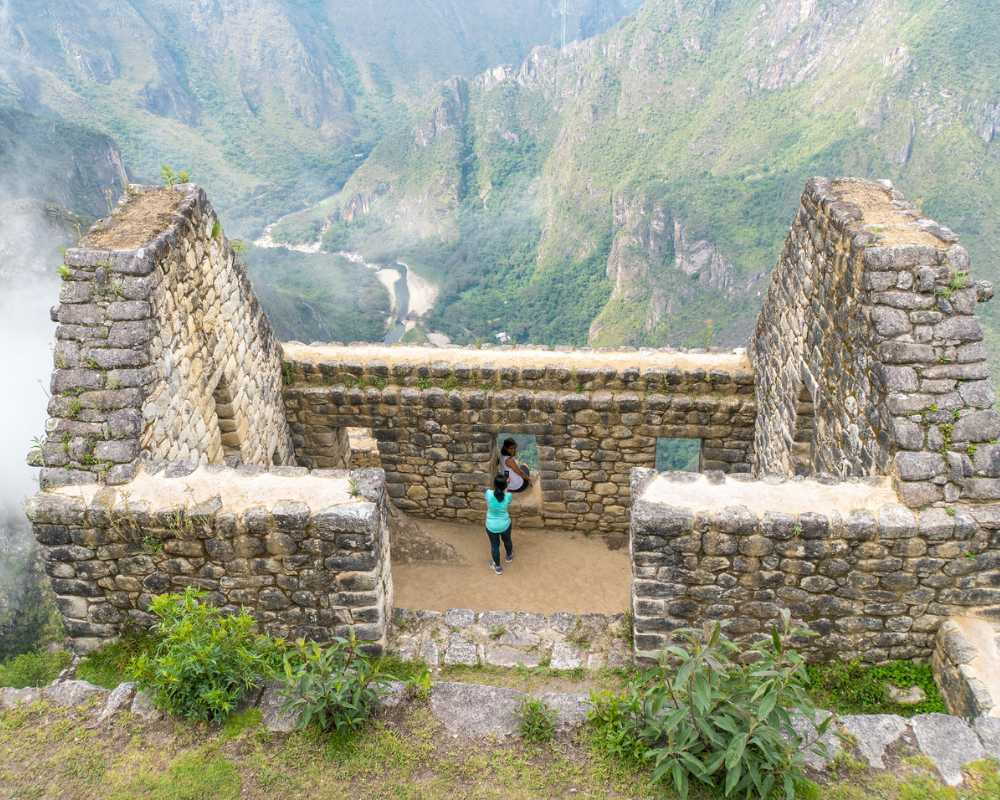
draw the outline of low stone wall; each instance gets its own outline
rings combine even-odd
[[[271,634],[322,641],[354,631],[376,653],[384,646],[393,604],[384,478],[380,470],[310,472],[301,468],[230,468],[173,466],[156,475],[144,472],[126,488],[70,487],[38,493],[27,507],[73,648],[87,652],[131,625],[144,625],[152,621],[146,610],[152,596],[195,586],[208,592],[211,601],[227,609],[248,608]]]
[[[934,676],[950,712],[971,719],[990,716],[1000,718],[1000,624],[977,618],[961,617],[945,621],[939,629],[932,661]]]
[[[874,663],[893,659],[930,658],[940,622],[957,611],[969,611],[991,601],[993,589],[981,588],[977,579],[1000,555],[966,510],[927,509],[917,513],[897,504],[886,482],[861,481],[827,485],[805,480],[743,481],[736,475],[714,483],[704,476],[680,473],[657,476],[647,470],[636,470],[631,535],[636,652],[651,657],[666,644],[674,630],[718,619],[727,635],[740,639],[766,633],[784,607],[821,636],[800,643],[802,651],[817,659],[859,659]]]
[[[815,178],[808,183],[776,270],[749,349],[756,372],[758,416],[755,440],[755,474],[792,474],[796,466],[795,443],[806,431],[805,471],[844,477],[893,473],[901,501],[914,508],[963,499],[978,502],[1000,499],[1000,448],[990,443],[1000,435],[1000,413],[993,409],[995,400],[975,305],[992,297],[992,285],[971,280],[968,254],[951,231],[925,218],[889,184],[850,179],[830,180]],[[811,419],[797,419],[805,400]]]
[[[125,484],[136,474],[140,457],[207,463],[237,462],[260,465],[292,463],[292,447],[281,398],[281,351],[244,271],[203,191],[194,185],[154,188],[133,186],[110,218],[97,224],[76,248],[67,250],[59,300],[47,438],[41,453],[43,486],[100,481],[110,484]]]
[[[344,454],[336,431],[354,427],[368,428],[376,440],[392,502],[408,512],[440,518],[482,520],[485,491],[497,469],[496,437],[501,433],[535,434],[538,448],[541,495],[537,506],[522,510],[548,526],[593,531],[627,531],[631,468],[655,465],[657,436],[701,439],[703,468],[732,472],[749,471],[754,416],[753,375],[741,353],[709,354],[520,350],[437,350],[430,348],[308,346],[285,344],[285,401],[298,463],[308,466],[339,464]]]

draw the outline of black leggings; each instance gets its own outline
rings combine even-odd
[[[503,533],[495,533],[486,529],[490,542],[492,559],[494,564],[500,566],[500,541],[502,539],[507,556],[510,557],[513,552],[511,533],[512,526],[509,526]]]

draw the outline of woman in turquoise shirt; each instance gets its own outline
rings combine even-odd
[[[502,538],[506,554],[506,559],[509,564],[513,558],[513,547],[511,537],[512,524],[508,511],[512,496],[507,490],[507,479],[499,474],[494,480],[494,486],[492,490],[486,490],[485,495],[487,510],[485,528],[490,540],[492,560],[491,564],[496,574],[501,575],[503,571],[500,562],[500,542]]]

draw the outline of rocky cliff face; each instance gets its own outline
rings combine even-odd
[[[463,148],[421,147],[450,115],[434,105],[418,116],[408,137],[377,149],[352,179],[341,202],[378,184],[390,187],[371,208],[354,243],[384,242],[400,217],[424,215],[423,238],[401,237],[398,250],[440,272],[456,252],[471,251],[484,228],[506,229],[512,219],[529,218],[541,235],[512,242],[512,251],[531,254],[532,271],[499,283],[507,256],[481,255],[478,275],[462,267],[462,293],[444,294],[437,322],[455,338],[492,336],[489,324],[471,324],[471,307],[496,308],[499,299],[533,287],[537,296],[553,298],[557,316],[566,297],[604,298],[586,325],[565,315],[560,341],[612,343],[635,340],[679,344],[737,344],[745,339],[760,301],[759,278],[772,268],[804,182],[813,174],[852,174],[891,178],[931,213],[959,230],[982,270],[1000,262],[1000,161],[994,156],[1000,123],[995,92],[1000,73],[992,42],[1000,33],[1000,8],[936,0],[917,0],[904,7],[894,0],[690,0],[648,0],[638,12],[607,33],[560,51],[538,47],[521,65],[491,68],[469,83]],[[523,336],[553,338],[556,325],[524,319]]]

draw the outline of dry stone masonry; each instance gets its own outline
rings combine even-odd
[[[822,635],[801,644],[814,658],[860,658],[875,661],[930,656],[937,642],[954,643],[948,619],[1000,620],[1000,421],[975,310],[993,288],[970,277],[968,256],[953,233],[922,216],[887,183],[813,178],[807,185],[763,306],[754,338],[743,351],[474,349],[277,342],[202,190],[190,185],[152,190],[134,186],[111,218],[101,223],[66,257],[41,491],[28,508],[68,627],[81,650],[117,634],[129,621],[143,622],[151,595],[195,584],[227,607],[248,606],[269,630],[325,640],[353,629],[376,650],[386,644],[392,618],[391,560],[386,529],[390,504],[416,515],[480,523],[484,491],[497,469],[497,438],[501,433],[535,436],[539,464],[534,491],[518,499],[519,523],[630,538],[635,654],[652,657],[678,628],[717,619],[734,638],[753,638],[765,633],[784,608]],[[520,624],[490,626],[501,610],[398,615],[411,632],[396,632],[411,651],[436,648],[435,661],[575,661],[557,614],[520,636],[527,644],[503,644]],[[658,439],[694,439],[700,443],[700,474],[654,472]],[[974,707],[960,683],[971,658],[963,648],[941,644],[934,664],[955,678],[954,704]]]
[[[48,571],[68,633],[78,650],[90,650],[128,626],[145,625],[152,621],[146,610],[152,596],[193,586],[204,590],[215,604],[232,610],[247,607],[272,635],[324,641],[353,632],[377,652],[384,646],[392,602],[386,500],[380,471],[309,471],[302,468],[203,467],[175,466],[150,468],[127,488],[75,486],[39,493],[27,509],[39,542],[46,548]]]
[[[221,463],[225,461],[260,465],[293,463],[292,447],[281,398],[281,349],[252,291],[243,266],[222,233],[219,221],[201,189],[187,185],[154,189],[132,186],[113,216],[99,225],[75,248],[66,251],[60,302],[54,312],[57,328],[46,443],[42,449],[42,486],[98,481],[121,485],[135,477],[141,457],[181,462]],[[144,237],[141,227],[158,208],[163,226]]]
[[[495,349],[438,351],[432,348],[367,348],[287,344],[285,400],[299,464],[318,467],[342,466],[345,446],[337,432],[354,426],[369,429],[376,441],[390,496],[397,507],[413,513],[441,518],[481,521],[484,511],[483,489],[491,484],[498,465],[497,436],[508,431],[535,435],[538,447],[540,498],[526,509],[540,523],[554,528],[627,532],[631,469],[655,465],[657,437],[701,439],[703,466],[727,472],[749,472],[754,415],[753,376],[741,353],[709,354],[682,357],[663,351],[599,355],[592,352]]]

